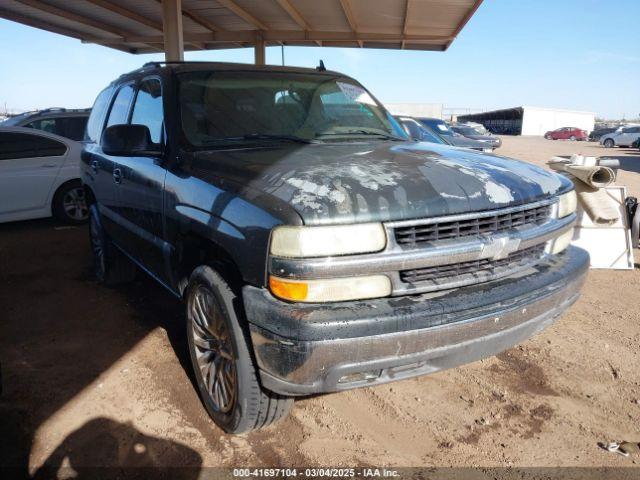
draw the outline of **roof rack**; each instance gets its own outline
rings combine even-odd
[[[209,61],[151,61],[144,64],[143,64],[142,68],[144,68],[152,66],[169,65],[176,64],[189,64],[208,63],[212,63]]]

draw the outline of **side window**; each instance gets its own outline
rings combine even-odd
[[[58,119],[59,130],[58,134],[67,138],[74,140],[79,141],[83,139],[87,122],[87,117],[67,117]]]
[[[112,91],[111,86],[102,91],[97,97],[92,108],[86,129],[86,140],[95,141],[99,138],[102,125]]]
[[[67,149],[66,145],[58,141],[40,136],[20,133],[0,133],[0,161],[14,159],[51,156],[60,156],[65,154]]]
[[[163,116],[162,95],[161,82],[157,79],[147,79],[140,84],[135,103],[132,116],[131,123],[144,125],[148,127],[151,135],[151,140],[155,143],[160,143],[162,139],[163,127]]]
[[[59,128],[56,124],[56,119],[42,119],[40,120],[36,120],[24,126],[28,128],[32,128],[50,133],[57,134],[61,134],[58,132]]]
[[[112,105],[107,123],[107,127],[109,126],[128,123],[128,119],[129,109],[134,92],[133,85],[124,85],[118,92]]]

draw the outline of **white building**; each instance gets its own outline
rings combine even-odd
[[[475,122],[480,123],[493,132],[518,135],[543,135],[548,131],[563,127],[573,127],[582,129],[588,132],[594,130],[595,113],[590,112],[526,106],[512,108],[458,116],[458,122]]]
[[[435,103],[385,103],[385,108],[394,115],[401,115],[415,117],[437,118],[441,120],[443,111],[443,104]]]

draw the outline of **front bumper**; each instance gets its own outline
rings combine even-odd
[[[266,290],[248,286],[244,288],[244,303],[262,383],[266,388],[284,395],[301,395],[342,390],[392,381],[430,373],[477,360],[498,353],[530,337],[549,325],[577,300],[589,266],[589,256],[584,250],[572,246],[561,254],[550,258],[524,272],[492,282],[445,291],[400,297],[329,304],[291,304],[277,300]]]

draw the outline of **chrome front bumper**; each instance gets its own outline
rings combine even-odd
[[[267,290],[248,286],[244,290],[244,301],[254,349],[263,385],[270,390],[285,395],[301,395],[342,390],[381,383],[430,373],[480,359],[502,351],[530,337],[549,325],[577,300],[589,265],[588,253],[580,249],[571,247],[563,253],[549,258],[527,271],[497,281],[435,293],[364,301],[329,304],[290,304],[274,299]]]

